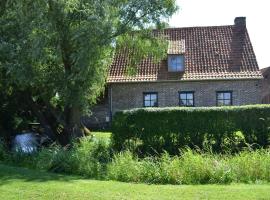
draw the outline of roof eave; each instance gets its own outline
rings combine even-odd
[[[207,81],[229,81],[246,80],[261,80],[263,79],[262,75],[261,77],[249,77],[231,78],[215,78],[199,79],[195,79],[173,80],[143,80],[139,81],[137,80],[119,81],[107,81],[107,84],[124,83],[149,83],[172,82],[190,82]]]

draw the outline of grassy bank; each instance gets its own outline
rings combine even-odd
[[[177,185],[198,184],[219,184],[242,183],[270,183],[270,149],[244,150],[236,154],[215,154],[207,151],[184,149],[176,156],[171,156],[166,153],[156,157],[151,156],[140,158],[135,154],[130,151],[115,152],[110,145],[109,134],[98,133],[94,138],[82,138],[80,142],[76,142],[69,148],[53,145],[50,147],[42,149],[38,152],[31,155],[16,153],[9,153],[4,149],[0,150],[0,159],[5,164],[23,167],[44,171],[63,173],[70,175],[79,175],[82,177],[103,180],[111,180],[136,183],[159,184],[173,184]]]
[[[76,199],[80,200],[87,199],[100,199],[104,200],[108,199],[170,199],[230,199],[239,200],[270,199],[270,185],[235,184],[229,185],[203,185],[190,186],[184,185],[180,186],[166,185],[155,185],[137,184],[123,183],[112,181],[100,181],[79,179],[79,177],[54,174],[14,167],[10,167],[5,165],[0,164],[0,199],[10,200],[11,199],[61,199]]]

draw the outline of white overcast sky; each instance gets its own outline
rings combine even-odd
[[[173,16],[169,22],[171,27],[180,27],[201,26],[205,26],[228,25],[234,24],[234,18],[238,16],[245,16],[246,18],[247,27],[251,40],[257,59],[260,68],[262,68],[270,66],[270,0],[177,0],[177,4],[178,4],[180,8],[178,12]]]

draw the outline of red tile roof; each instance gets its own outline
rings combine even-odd
[[[185,40],[179,40],[173,41],[175,40],[169,40],[168,45],[168,47],[167,54],[174,55],[180,54],[184,54],[185,52]]]
[[[151,58],[147,58],[140,63],[137,74],[133,76],[127,76],[125,72],[127,65],[127,51],[124,51],[115,55],[114,60],[109,70],[108,83],[119,82],[146,82],[176,80],[202,80],[225,79],[258,79],[262,78],[256,59],[248,33],[245,26],[239,29],[239,26],[233,25],[226,26],[199,27],[179,28],[171,28],[160,31],[153,31],[159,34],[161,33],[165,35],[171,43],[172,51],[175,52],[175,47],[180,47],[182,52],[184,47],[185,67],[185,71],[181,73],[168,72],[167,65],[167,60],[163,60],[158,63],[154,63]]]

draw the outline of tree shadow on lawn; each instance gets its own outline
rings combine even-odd
[[[0,186],[6,184],[13,182],[17,181],[16,180],[28,182],[40,182],[53,181],[68,182],[72,181],[85,179],[86,178],[80,177],[72,176],[60,174],[44,172],[42,171],[33,170],[19,167],[8,166],[6,165],[0,164]]]

